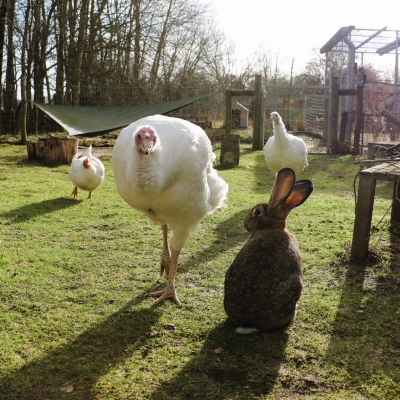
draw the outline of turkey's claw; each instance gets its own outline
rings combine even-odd
[[[79,188],[75,187],[74,188],[74,189],[71,194],[71,196],[74,196],[74,198],[78,197],[78,191],[77,189]]]
[[[176,304],[181,305],[180,301],[177,296],[175,288],[173,285],[167,285],[165,289],[160,291],[148,293],[147,292],[146,296],[153,297],[158,297],[153,304],[154,305],[160,304],[162,302],[168,298],[172,298],[172,299]]]

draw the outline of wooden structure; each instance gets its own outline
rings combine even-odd
[[[398,145],[398,142],[380,141],[378,142],[368,142],[368,150],[367,154],[368,158],[374,157],[375,156],[379,157],[381,155],[382,151],[391,150],[394,146]]]
[[[79,140],[75,138],[62,138],[52,137],[39,140],[38,142],[28,142],[27,145],[28,160],[43,160],[46,164],[55,165],[63,164],[70,165],[73,157],[78,151],[78,144]]]
[[[249,110],[241,104],[239,102],[235,102],[235,104],[232,108],[232,123],[235,127],[242,128],[248,128],[248,126]]]
[[[372,217],[376,183],[378,180],[393,181],[396,183],[393,190],[393,199],[397,199],[393,202],[391,214],[391,221],[400,222],[400,201],[396,200],[400,198],[400,165],[397,163],[383,163],[364,170],[360,172],[355,218],[351,251],[351,257],[355,260],[362,261],[366,261],[368,254],[369,238],[370,234]]]
[[[262,150],[264,143],[264,117],[265,101],[263,97],[263,92],[261,82],[261,75],[255,75],[255,90],[237,89],[226,90],[226,119],[225,134],[222,140],[221,147],[221,153],[220,160],[221,164],[232,163],[235,165],[239,165],[240,147],[240,135],[231,135],[232,127],[232,97],[237,96],[249,96],[254,97],[253,139],[252,150]],[[232,151],[234,152],[232,157]]]
[[[339,96],[357,96],[356,124],[354,134],[354,145],[353,154],[360,154],[360,136],[362,128],[363,102],[363,90],[365,82],[359,79],[358,88],[356,89],[339,89],[339,77],[332,77],[332,86],[331,107],[330,112],[331,116],[330,125],[331,136],[330,140],[331,150],[331,154],[337,154],[343,151],[344,143],[338,142],[338,126],[339,104]],[[347,121],[342,119],[342,124],[344,123],[343,129],[345,129],[347,125]]]

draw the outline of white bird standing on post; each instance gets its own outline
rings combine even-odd
[[[307,148],[305,142],[300,138],[287,133],[285,126],[280,115],[275,111],[271,113],[271,118],[273,125],[274,135],[268,139],[264,147],[264,153],[266,162],[271,171],[275,174],[283,168],[288,167],[293,169],[296,175],[300,173],[308,164],[307,155]]]

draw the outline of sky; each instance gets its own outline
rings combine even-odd
[[[352,25],[359,29],[380,29],[386,26],[388,30],[400,30],[400,19],[398,0],[380,0],[372,3],[352,0],[336,0],[332,1],[310,0],[287,0],[274,2],[266,0],[200,0],[204,3],[209,3],[215,10],[215,19],[219,28],[223,30],[227,38],[234,42],[238,55],[249,56],[261,47],[275,54],[279,52],[279,57],[282,61],[282,68],[287,67],[288,71],[293,58],[295,70],[301,69],[312,56],[312,49],[316,48],[320,49],[341,27]],[[384,66],[388,63],[394,63],[395,55],[380,56],[373,56],[374,63]]]

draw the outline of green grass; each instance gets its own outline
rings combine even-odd
[[[165,282],[158,280],[162,230],[122,201],[115,189],[110,156],[102,156],[106,169],[106,179],[89,202],[83,192],[78,200],[71,198],[72,185],[68,179],[68,166],[51,167],[27,161],[26,147],[0,143],[0,399],[320,399],[394,399],[400,397],[400,264],[391,244],[397,233],[390,230],[387,216],[379,223],[390,205],[391,185],[381,181],[377,188],[373,220],[375,230],[370,242],[375,255],[366,265],[354,265],[348,261],[354,218],[354,198],[353,181],[359,169],[351,156],[309,156],[309,165],[298,178],[314,180],[315,189],[307,202],[289,215],[288,226],[298,239],[302,248],[304,291],[299,303],[299,315],[287,329],[243,337],[226,323],[222,302],[224,274],[248,236],[243,227],[244,214],[255,204],[268,199],[273,182],[272,173],[267,169],[262,152],[252,152],[247,145],[243,147],[239,167],[218,169],[230,186],[228,208],[204,219],[198,230],[191,235],[181,255],[176,284],[182,306],[167,301],[156,307],[144,293],[162,288]]]

